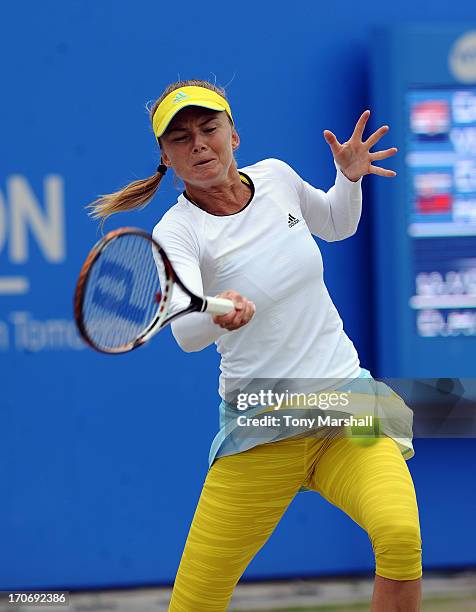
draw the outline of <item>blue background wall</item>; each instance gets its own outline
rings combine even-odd
[[[2,82],[0,160],[0,276],[20,276],[30,283],[27,293],[0,296],[0,484],[3,495],[0,507],[0,588],[84,587],[172,582],[206,471],[208,449],[217,427],[217,358],[213,347],[198,354],[182,354],[167,331],[145,349],[114,359],[83,350],[73,337],[71,301],[75,280],[85,254],[97,237],[97,228],[87,217],[83,207],[96,196],[153,173],[159,158],[144,106],[178,77],[215,79],[227,88],[241,138],[237,164],[243,166],[270,156],[288,161],[306,180],[327,189],[333,182],[335,166],[321,132],[328,127],[342,139],[349,137],[356,119],[369,104],[369,73],[373,27],[413,20],[476,20],[476,6],[467,0],[450,6],[444,1],[379,5],[378,14],[348,0],[339,4],[306,2],[296,4],[244,1],[238,5],[183,3],[177,8],[149,1],[140,2],[48,1],[3,5],[0,11],[3,27],[0,48]],[[474,464],[474,440],[415,440],[416,456],[410,463],[419,497],[426,568],[476,564],[473,520],[476,503],[466,484]],[[339,511],[314,495],[299,495],[268,543],[248,568],[246,578],[373,571],[373,556],[366,534]],[[365,205],[358,234],[342,243],[322,244],[327,285],[366,368],[376,369],[371,234],[374,209],[385,204],[371,198],[371,178],[364,179]],[[179,193],[169,177],[148,209],[113,220],[107,229],[128,224],[150,229]],[[166,418],[162,407],[175,405],[174,417]],[[56,251],[47,251],[48,240],[55,241]],[[386,123],[385,109],[378,109],[379,118]],[[382,143],[399,146],[389,136]]]

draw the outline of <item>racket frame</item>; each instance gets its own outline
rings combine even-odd
[[[174,320],[186,314],[194,312],[208,312],[212,314],[224,314],[234,309],[233,301],[219,298],[197,296],[187,288],[176,273],[165,251],[150,234],[138,228],[130,227],[124,227],[109,232],[94,245],[82,266],[77,283],[74,296],[74,316],[79,333],[85,342],[96,351],[108,354],[119,354],[131,351],[143,345],[162,329]],[[83,304],[91,272],[97,260],[108,244],[122,236],[131,234],[139,236],[151,242],[151,247],[156,249],[164,264],[165,282],[158,306],[156,315],[147,327],[134,341],[114,348],[100,347],[91,338],[86,328],[83,315]],[[185,308],[167,317],[168,305],[170,304],[175,283],[190,297],[190,304]]]

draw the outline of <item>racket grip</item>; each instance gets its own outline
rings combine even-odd
[[[222,298],[206,297],[206,306],[203,312],[219,315],[226,314],[234,310],[234,304],[232,300]]]

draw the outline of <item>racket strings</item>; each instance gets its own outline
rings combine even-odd
[[[99,347],[114,349],[133,343],[150,325],[155,320],[159,306],[156,300],[156,294],[164,291],[167,276],[160,255],[151,242],[142,236],[133,234],[122,234],[107,243],[94,263],[89,274],[83,300],[83,320],[86,332],[92,342]]]

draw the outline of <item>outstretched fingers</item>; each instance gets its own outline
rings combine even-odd
[[[369,118],[370,114],[370,110],[365,110],[362,114],[358,120],[354,129],[351,139],[361,141],[365,127]]]
[[[392,177],[396,176],[397,173],[395,171],[378,167],[376,166],[370,165],[369,168],[369,172],[370,174],[374,174],[380,176],[388,177]]]
[[[389,126],[388,125],[384,125],[377,129],[364,143],[367,148],[368,149],[372,148],[389,130]]]
[[[328,130],[324,130],[323,134],[326,141],[330,147],[334,157],[338,154],[341,149],[342,145],[339,142],[336,137],[332,132]]]
[[[372,162],[385,159],[394,155],[398,152],[396,146],[388,149],[375,152],[369,154],[370,161]],[[396,172],[392,170],[386,169],[377,166],[369,165],[369,173],[381,176],[388,177],[392,177],[396,176]]]
[[[398,150],[396,147],[393,147],[388,149],[370,153],[370,159],[371,161],[375,161],[385,159],[392,156],[396,154]]]

